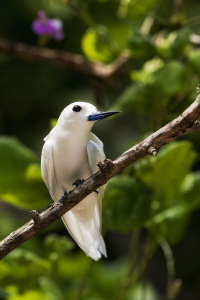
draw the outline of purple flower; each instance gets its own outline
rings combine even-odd
[[[64,37],[64,35],[62,31],[63,25],[62,21],[59,19],[52,19],[48,21],[51,23],[52,30],[51,33],[52,38],[53,38],[58,41],[62,40]]]
[[[51,36],[54,40],[59,41],[63,39],[64,37],[63,30],[62,32],[63,26],[63,24],[61,20],[59,19],[48,19],[45,12],[43,11],[39,11],[38,13],[38,17],[32,24],[32,28],[33,32],[40,36]]]

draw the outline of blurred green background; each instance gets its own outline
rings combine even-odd
[[[52,201],[40,174],[40,156],[44,138],[63,109],[71,102],[80,101],[90,102],[103,111],[110,110],[122,110],[121,114],[97,124],[93,127],[93,132],[103,141],[107,157],[113,159],[138,142],[176,117],[196,99],[196,86],[200,78],[200,0],[45,0],[14,0],[0,0],[0,37],[10,40],[40,46],[41,42],[31,29],[31,25],[39,10],[43,9],[49,17],[63,20],[65,39],[60,42],[49,40],[45,46],[52,49],[58,49],[80,54],[95,63],[109,64],[126,49],[130,50],[132,60],[120,71],[111,78],[103,80],[48,63],[42,64],[17,59],[0,53],[0,235],[1,240],[30,219],[29,210],[36,209],[41,212]],[[63,300],[67,299],[84,300],[99,300],[103,299],[122,300],[162,300],[166,299],[193,300],[200,300],[200,198],[199,194],[200,180],[200,144],[199,133],[184,136],[162,148],[157,157],[147,157],[137,162],[112,179],[108,184],[103,201],[103,230],[109,258],[95,262],[88,258],[74,243],[61,221],[57,221],[34,238],[20,246],[0,262],[0,299],[15,300]]]

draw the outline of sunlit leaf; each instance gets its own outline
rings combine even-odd
[[[181,30],[177,31],[173,31],[168,34],[168,36],[159,37],[157,40],[157,53],[163,58],[174,58],[179,59],[186,55],[187,53],[190,49],[190,37],[191,33],[189,29],[188,28],[184,28]]]
[[[40,291],[35,290],[31,290],[29,291],[28,291],[23,294],[12,295],[7,298],[7,300],[34,300],[38,299],[39,300],[49,300],[49,298],[48,298],[41,293]]]
[[[200,183],[200,172],[198,171],[199,172],[195,172],[187,174],[182,183],[180,188],[182,195],[183,199],[185,200],[185,204],[188,206],[190,210],[193,210],[200,206],[200,201],[199,189]]]
[[[137,81],[143,84],[154,84],[157,78],[156,76],[156,72],[164,66],[164,61],[158,58],[154,58],[154,59],[148,61],[144,64],[142,69],[139,71],[133,71],[131,74],[131,79],[135,81]]]
[[[31,163],[33,164],[29,164],[25,171],[25,174],[24,175],[27,180],[35,180],[40,181],[44,182],[43,181],[41,173],[41,165],[38,163]]]
[[[120,3],[118,14],[121,17],[125,17],[127,16],[132,18],[136,18],[140,17],[144,15],[155,6],[155,4],[159,1],[157,0],[131,0],[129,1],[121,0]]]
[[[106,27],[102,26],[97,27],[99,28],[89,28],[84,35],[81,42],[81,46],[83,51],[87,58],[93,61],[104,63],[108,63],[109,62],[115,57],[113,57],[112,46],[112,42],[110,39],[110,37]]]
[[[145,287],[140,283],[138,284],[133,286],[133,287],[128,294],[128,298],[127,296],[126,300],[138,299],[136,300],[159,300],[160,298],[155,289],[152,285],[148,284],[146,285],[145,283]]]
[[[199,71],[200,69],[200,51],[199,49],[195,49],[191,51],[188,56],[189,61],[191,65],[194,69],[195,70]]]
[[[57,119],[53,118],[51,119],[50,120],[50,128],[52,129],[56,126],[57,122]]]

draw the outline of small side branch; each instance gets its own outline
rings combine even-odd
[[[0,52],[10,56],[25,60],[36,62],[44,63],[48,62],[53,63],[59,65],[64,68],[69,68],[78,72],[102,79],[105,79],[110,77],[119,71],[130,59],[130,54],[126,51],[119,56],[115,61],[107,65],[102,65],[97,63],[93,63],[86,60],[83,56],[65,51],[55,50],[47,48],[43,48],[27,44],[16,42],[12,42],[2,38],[0,38]]]
[[[30,239],[74,207],[76,205],[92,192],[93,192],[125,168],[134,162],[150,154],[156,155],[161,147],[179,137],[186,134],[200,131],[200,122],[196,120],[200,115],[200,104],[199,85],[197,90],[198,94],[196,100],[178,117],[157,131],[141,142],[122,154],[122,155],[113,161],[106,159],[102,162],[98,163],[100,170],[86,180],[69,194],[64,197],[66,201],[60,200],[56,202],[52,208],[48,208],[39,215],[35,211],[31,213],[33,219],[20,228],[10,234],[10,235],[0,242],[0,260],[7,255],[13,250],[26,241]]]

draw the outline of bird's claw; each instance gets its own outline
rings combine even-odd
[[[67,191],[64,191],[64,196],[62,196],[60,200],[64,206],[65,199],[66,201],[67,199],[66,200],[67,196],[73,191],[70,190],[68,194]]]
[[[84,179],[80,180],[82,179],[77,179],[73,184],[72,182],[72,186],[75,185],[76,187],[84,182]]]
[[[51,207],[51,210],[53,208],[55,203],[53,203],[49,205],[48,204],[47,209]]]
[[[66,199],[66,195],[67,193],[65,191],[64,196],[62,196],[60,200],[64,206],[64,203]]]
[[[84,179],[80,180],[82,179],[77,179],[73,184],[72,182],[72,186],[75,185],[76,187],[81,184],[85,181]],[[99,194],[98,190],[93,191],[98,194]],[[69,194],[71,192],[70,190]]]

